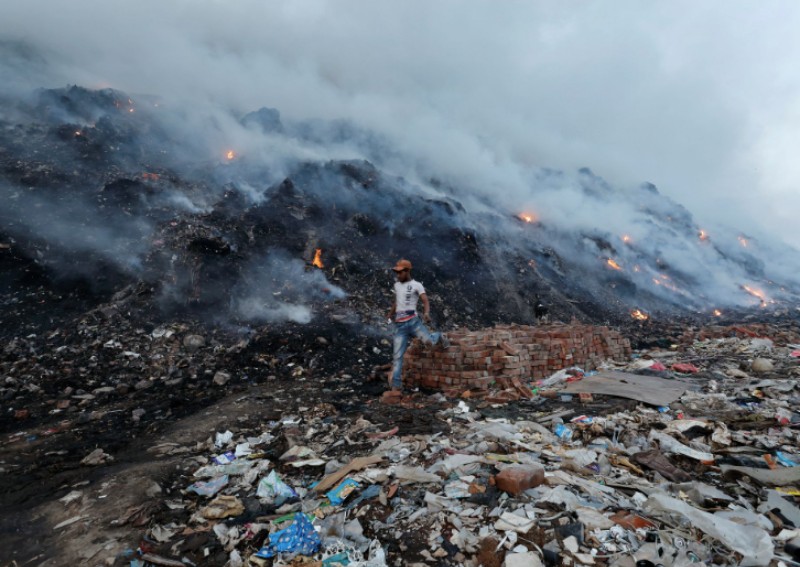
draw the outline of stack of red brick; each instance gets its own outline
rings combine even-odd
[[[594,370],[602,360],[610,359],[622,361],[628,359],[631,353],[630,341],[609,328],[584,325],[558,325],[542,326],[500,325],[492,328],[474,331],[460,329],[447,333],[452,345],[446,349],[424,345],[417,341],[407,351],[404,363],[404,380],[406,384],[453,391],[484,390],[495,388],[514,390],[521,396],[529,397],[531,390],[526,384],[568,367],[578,366],[586,370]]]

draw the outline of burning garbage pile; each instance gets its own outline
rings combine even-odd
[[[327,155],[334,143],[316,122],[283,122],[278,111],[265,108],[231,120],[235,132],[223,136],[212,117],[198,117],[200,132],[176,130],[177,112],[154,97],[135,97],[110,89],[96,91],[71,87],[39,91],[3,116],[0,137],[0,193],[6,205],[0,213],[0,242],[9,246],[14,260],[9,266],[25,282],[28,264],[35,264],[46,288],[83,288],[105,300],[128,285],[142,282],[152,289],[146,308],[173,313],[185,311],[242,323],[241,300],[253,299],[249,283],[273,253],[309,263],[334,280],[329,283],[348,293],[357,290],[376,303],[383,300],[372,273],[383,270],[388,257],[413,256],[429,282],[448,297],[448,324],[487,326],[501,320],[533,325],[535,296],[544,297],[554,319],[622,323],[633,311],[642,314],[711,312],[731,305],[778,308],[796,299],[797,284],[787,272],[772,276],[763,255],[768,248],[755,238],[709,233],[697,227],[690,213],[648,185],[634,196],[615,191],[589,170],[578,171],[575,181],[584,200],[599,206],[619,205],[620,215],[630,214],[630,227],[606,227],[603,219],[561,224],[545,209],[523,206],[510,214],[505,205],[477,212],[464,207],[474,188],[452,190],[437,182],[428,187],[413,184],[382,169],[381,157],[356,129],[343,128],[373,161],[354,159],[310,159],[309,155]],[[260,299],[265,311],[279,318],[294,315],[298,304],[314,304],[317,289],[283,310],[279,283]],[[260,160],[279,141],[279,147],[306,149],[275,161]],[[253,148],[238,148],[229,141],[243,136],[253,141]],[[465,273],[474,284],[460,285]],[[17,305],[36,304],[32,296]]]
[[[147,98],[75,87],[42,92],[0,119],[0,303],[0,400],[0,468],[4,476],[0,520],[10,561],[110,565],[523,565],[606,565],[763,564],[798,561],[797,385],[800,339],[792,306],[797,287],[791,277],[773,277],[759,254],[766,247],[755,238],[700,232],[689,213],[650,187],[637,194],[630,228],[559,224],[536,206],[467,208],[460,192],[438,181],[422,188],[383,169],[378,153],[370,160],[331,157],[324,132],[309,123],[284,122],[268,108],[235,120],[247,139],[269,138],[268,146],[240,147],[225,139],[175,135],[168,107]],[[410,255],[452,344],[444,350],[410,349],[406,377],[412,391],[392,406],[381,402],[386,376],[370,381],[371,370],[391,359],[392,347],[383,314],[389,302],[388,261]],[[590,171],[580,171],[577,184],[582,200],[633,207]],[[275,148],[303,149],[280,160],[261,159]]]

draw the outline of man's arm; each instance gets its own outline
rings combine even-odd
[[[395,316],[397,303],[396,298],[394,293],[393,292],[392,299],[392,305],[387,317],[389,320],[393,321]]]
[[[426,293],[423,293],[419,296],[421,300],[423,305],[423,318],[426,322],[430,321],[430,306],[428,298]]]

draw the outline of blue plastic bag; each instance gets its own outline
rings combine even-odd
[[[317,552],[321,545],[321,539],[311,523],[303,513],[297,513],[291,526],[273,533],[269,537],[269,543],[258,551],[255,555],[260,558],[270,558],[282,552],[290,552],[305,555],[311,555]]]

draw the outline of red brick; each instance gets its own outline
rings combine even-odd
[[[541,485],[544,481],[544,468],[539,465],[530,464],[530,465],[507,467],[495,476],[495,481],[498,488],[503,491],[513,495],[518,495],[528,489]]]

